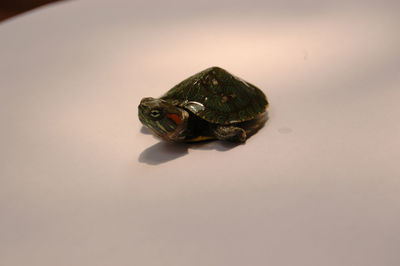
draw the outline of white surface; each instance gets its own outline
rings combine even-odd
[[[400,148],[400,64],[399,5],[394,1],[337,2],[303,1],[224,2],[218,1],[171,1],[167,3],[123,1],[72,1],[42,9],[0,24],[0,148],[0,266],[116,265],[233,266],[251,265],[400,266],[400,170],[399,166]],[[142,132],[137,115],[137,105],[143,96],[158,96],[183,79],[211,65],[218,65],[262,88],[270,99],[269,120],[265,127],[245,144],[234,147],[216,142],[195,146],[167,145]]]

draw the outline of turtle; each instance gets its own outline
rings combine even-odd
[[[266,110],[269,104],[265,95],[260,89],[248,82],[231,74],[222,68],[214,66],[206,69],[182,81],[159,98],[146,97],[142,99],[138,107],[139,120],[156,136],[168,142],[197,142],[215,139],[233,142],[245,142],[247,138],[259,130],[265,124]]]

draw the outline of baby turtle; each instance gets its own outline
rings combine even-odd
[[[160,98],[143,98],[138,107],[139,120],[155,135],[167,141],[174,142],[194,142],[212,139],[216,139],[237,142],[245,142],[247,138],[261,128],[265,122],[265,112],[268,105],[267,99],[263,92],[253,85],[237,77],[218,67],[211,67],[186,79],[171,89]]]

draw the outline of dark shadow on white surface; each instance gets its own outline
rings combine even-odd
[[[221,141],[215,141],[201,142],[192,144],[184,143],[171,143],[162,141],[146,149],[140,154],[139,158],[139,162],[144,163],[151,165],[156,165],[168,162],[179,158],[188,154],[190,149],[201,150],[208,150],[227,151],[241,144],[233,143]]]
[[[139,162],[144,163],[151,165],[158,165],[172,160],[177,159],[188,154],[190,149],[199,150],[214,150],[222,152],[231,150],[239,145],[244,145],[246,144],[215,140],[213,141],[208,141],[193,143],[170,143],[162,141],[146,149],[140,154],[139,158]],[[260,128],[258,128],[250,133],[249,138],[253,135],[260,129],[265,126],[268,119],[268,115],[267,111],[264,115],[260,116],[259,120],[262,124]],[[142,134],[152,135],[146,127],[142,126],[141,130],[140,130]],[[254,121],[250,121],[247,125],[250,129],[253,123],[254,125]]]
[[[139,162],[145,163],[151,165],[156,165],[170,161],[178,158],[188,154],[188,145],[179,143],[170,143],[162,141],[146,149],[140,154],[139,158]]]
[[[172,160],[177,159],[188,154],[190,149],[204,150],[208,150],[227,151],[241,144],[221,141],[211,141],[195,143],[191,144],[185,143],[170,143],[162,141],[146,149],[140,154],[139,158],[139,162],[144,163],[151,165],[157,165],[168,162]]]
[[[151,135],[153,134],[144,126],[142,126],[140,131],[142,134]]]

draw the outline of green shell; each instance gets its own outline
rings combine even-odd
[[[172,88],[164,95],[161,98],[173,104],[187,109],[196,115],[211,123],[221,124],[225,125],[235,123],[247,121],[256,118],[259,114],[264,113],[268,105],[267,99],[263,92],[253,85],[229,73],[224,69],[217,67],[211,67],[186,79]]]

